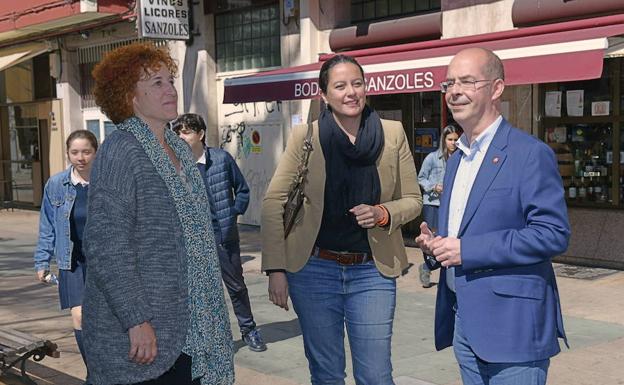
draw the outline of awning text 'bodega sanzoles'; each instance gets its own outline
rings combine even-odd
[[[589,19],[472,36],[350,51],[343,53],[355,57],[364,69],[368,95],[433,91],[439,90],[439,83],[444,80],[447,66],[454,54],[465,48],[478,46],[493,50],[504,61],[507,85],[512,85],[592,79],[601,76],[604,55],[608,45],[608,37],[624,34],[624,14]],[[319,62],[300,66],[262,72],[249,76],[226,79],[224,83],[224,103],[306,99],[317,97],[320,92],[317,81],[319,70],[323,62],[334,55],[322,55]]]

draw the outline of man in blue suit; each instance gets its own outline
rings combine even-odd
[[[545,384],[550,358],[560,351],[558,337],[565,339],[558,292],[551,258],[567,250],[570,233],[562,183],[553,151],[538,139],[512,126],[500,114],[500,98],[504,88],[504,70],[501,60],[492,52],[481,48],[470,48],[458,52],[449,65],[446,80],[441,85],[447,105],[464,132],[457,144],[459,149],[448,160],[439,215],[439,234],[433,235],[425,222],[421,223],[421,234],[416,240],[430,262],[442,265],[435,314],[435,343],[438,351],[453,345],[464,384],[485,384],[492,385],[515,384],[532,385]]]

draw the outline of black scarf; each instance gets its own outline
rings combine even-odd
[[[341,221],[351,208],[360,204],[376,205],[380,203],[381,186],[376,164],[384,144],[384,137],[380,117],[374,110],[366,106],[363,112],[355,143],[351,143],[348,137],[337,124],[331,111],[327,109],[322,112],[319,118],[319,126],[320,140],[326,164],[326,177],[323,221]]]

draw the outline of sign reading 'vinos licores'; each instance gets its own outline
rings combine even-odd
[[[175,40],[188,40],[190,35],[189,18],[189,0],[140,0],[138,5],[140,9],[140,15],[139,19],[140,25],[140,36],[144,38],[157,38]]]

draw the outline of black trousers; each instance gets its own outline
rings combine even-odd
[[[245,335],[256,327],[253,317],[247,288],[244,281],[242,264],[240,256],[240,247],[239,242],[235,241],[217,245],[217,249],[220,262],[222,278],[224,282],[231,300],[234,312],[237,318],[241,334]]]
[[[138,383],[131,385],[200,385],[200,379],[192,380],[191,365],[192,361],[191,357],[183,353],[182,353],[171,368],[161,376],[156,379]]]

